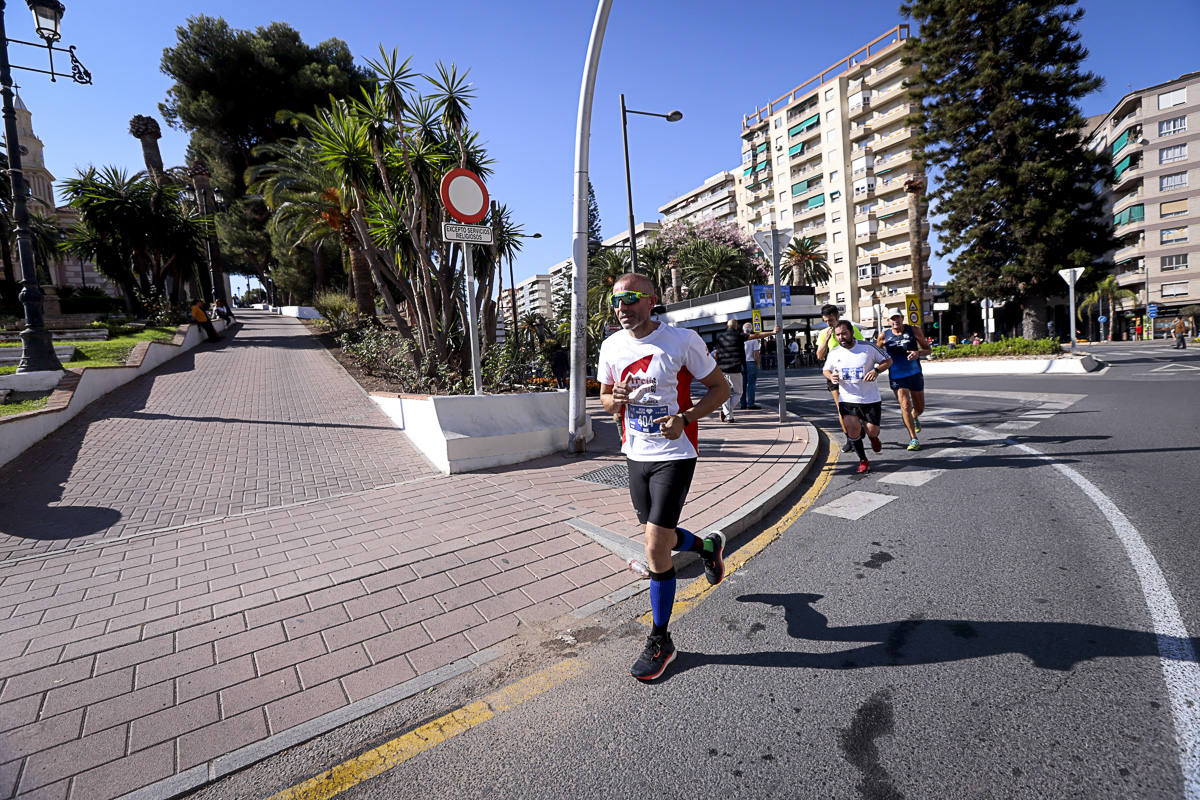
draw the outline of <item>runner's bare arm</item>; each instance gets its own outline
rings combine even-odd
[[[603,407],[607,412],[614,413],[621,411],[628,397],[627,385],[623,381],[616,384],[601,384],[600,393],[600,397]]]
[[[748,340],[756,340],[771,337],[778,334],[779,330],[780,329],[776,328],[770,331],[763,331],[746,335]]]
[[[914,325],[913,330],[918,346],[918,350],[910,352],[908,356],[909,360],[916,360],[922,355],[929,355],[932,351],[932,346],[922,329]]]
[[[829,350],[829,339],[832,332],[832,329],[827,328],[818,338],[817,359],[823,361],[827,357]]]
[[[877,379],[878,375],[890,368],[892,364],[892,359],[888,357],[877,363],[875,367],[864,376],[864,380],[869,381],[873,381]]]
[[[662,426],[662,433],[666,439],[675,439],[682,435],[686,425],[695,422],[716,410],[730,397],[730,386],[720,368],[714,368],[712,372],[700,380],[707,390],[700,400],[683,414],[672,415],[652,420]]]

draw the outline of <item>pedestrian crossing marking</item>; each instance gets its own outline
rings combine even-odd
[[[1151,373],[1166,373],[1182,371],[1200,371],[1200,366],[1175,362],[1148,370]]]
[[[910,486],[921,486],[943,474],[946,470],[938,468],[923,468],[908,466],[884,476],[879,479],[879,483],[889,483]]]
[[[821,507],[812,509],[814,512],[850,520],[858,520],[897,498],[893,496],[863,491],[853,491]]]

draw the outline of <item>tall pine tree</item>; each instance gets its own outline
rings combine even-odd
[[[588,185],[588,231],[589,239],[598,241],[602,241],[600,212],[597,203],[593,186],[589,178]]]
[[[1083,147],[1084,123],[1078,101],[1102,86],[1102,79],[1080,69],[1087,53],[1074,26],[1084,13],[1072,0],[914,0],[901,6],[902,12],[919,23],[920,34],[907,40],[906,61],[920,65],[909,91],[920,104],[917,156],[941,175],[932,192],[942,245],[939,255],[951,255],[951,282],[958,296],[973,299],[1013,300],[1022,306],[1023,335],[1031,338],[1045,333],[1046,298],[1066,291],[1057,269],[1094,266],[1114,247],[1111,220],[1107,219],[1096,189],[1111,173],[1108,150],[1094,152]]]

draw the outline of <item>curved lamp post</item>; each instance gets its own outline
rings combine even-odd
[[[681,111],[673,110],[666,114],[633,110],[626,107],[624,93],[620,97],[620,101],[625,170],[626,177],[630,240],[629,244],[631,268],[631,272],[637,272],[637,262],[634,214],[632,200],[630,167],[627,131],[627,114],[635,114],[662,118],[670,122],[678,122],[684,117]]]
[[[44,325],[43,296],[38,283],[26,202],[27,188],[21,165],[21,148],[17,134],[11,69],[20,69],[49,75],[52,82],[58,77],[70,77],[76,83],[91,84],[91,75],[75,57],[74,46],[64,49],[53,46],[61,37],[59,28],[65,8],[59,0],[26,0],[35,18],[35,30],[45,43],[50,61],[50,69],[46,70],[10,64],[8,54],[9,43],[37,47],[41,45],[7,37],[4,22],[5,1],[0,0],[0,90],[2,94],[6,144],[11,179],[13,215],[21,274],[19,299],[24,308],[26,327],[21,331],[22,353],[16,372],[59,371],[63,369],[54,351],[51,335]],[[73,68],[70,75],[54,72],[53,55],[55,51],[69,54]]]

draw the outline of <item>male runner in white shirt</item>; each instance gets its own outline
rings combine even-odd
[[[659,299],[653,283],[643,274],[625,274],[614,283],[612,305],[622,328],[602,342],[598,367],[601,400],[606,411],[624,414],[622,451],[627,457],[631,498],[640,522],[645,525],[645,552],[649,569],[653,627],[643,652],[630,671],[635,678],[648,681],[660,676],[677,655],[668,630],[677,582],[670,552],[691,550],[700,554],[709,583],[716,584],[723,578],[724,535],[718,532],[702,539],[677,526],[696,465],[698,421],[719,408],[729,397],[730,386],[696,332],[650,320],[651,311]],[[708,389],[694,406],[691,401],[690,388],[694,377]]]
[[[874,452],[881,452],[882,446],[879,438],[881,407],[881,399],[877,382],[878,375],[890,367],[893,361],[873,344],[855,339],[855,328],[849,320],[840,320],[835,324],[834,332],[840,346],[830,351],[823,370],[827,380],[839,389],[839,410],[847,435],[860,458],[857,473],[866,474],[870,468],[862,443],[864,426]]]

